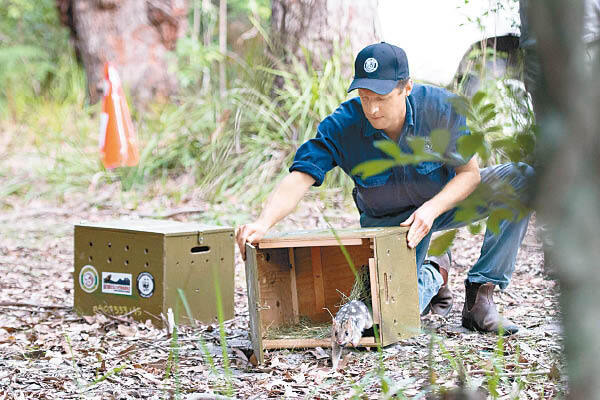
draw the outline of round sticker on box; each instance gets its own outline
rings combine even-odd
[[[147,272],[143,272],[138,275],[137,280],[137,287],[139,295],[144,298],[148,298],[152,296],[154,291],[155,285],[153,276]]]
[[[80,271],[79,277],[79,281],[81,289],[88,293],[92,293],[98,288],[99,284],[99,276],[97,270],[93,266],[89,265],[84,265]]]

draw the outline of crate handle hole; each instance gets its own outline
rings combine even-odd
[[[210,251],[210,247],[208,246],[194,246],[196,247],[192,247],[190,251],[194,254],[202,253],[206,253]]]

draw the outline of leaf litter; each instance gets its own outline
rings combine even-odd
[[[165,327],[155,327],[148,322],[135,322],[129,317],[112,318],[102,314],[80,317],[73,310],[73,225],[83,220],[94,221],[157,214],[156,210],[177,206],[162,198],[135,206],[123,199],[100,206],[76,195],[60,204],[45,204],[41,199],[19,205],[3,217],[0,248],[0,399],[36,398],[55,399],[85,398],[96,399],[177,398],[200,394],[206,398],[303,398],[312,399],[383,398],[393,392],[406,396],[433,396],[461,385],[486,391],[492,381],[499,398],[550,398],[563,395],[567,391],[557,285],[544,274],[542,250],[533,220],[520,252],[511,285],[503,292],[495,292],[500,311],[523,328],[517,335],[504,338],[501,350],[496,336],[470,332],[460,326],[460,315],[464,294],[463,282],[468,268],[478,257],[482,235],[470,235],[466,229],[460,229],[452,248],[454,262],[449,286],[455,295],[455,306],[447,319],[431,315],[422,318],[423,333],[378,351],[350,350],[341,362],[340,371],[332,372],[328,349],[266,350],[264,365],[258,365],[250,349],[244,267],[236,248],[235,301],[235,318],[224,323],[231,374],[227,373],[221,348],[218,324],[200,324],[195,328],[180,326],[177,333],[177,362],[173,362],[173,339]],[[337,207],[327,206],[315,195],[276,229],[283,230],[327,228],[326,219],[339,228],[358,227],[356,215],[338,194],[334,194]],[[211,211],[220,224],[235,225],[242,215],[251,215],[254,210],[199,203],[191,193],[176,205]],[[177,214],[176,220],[204,222],[201,215]],[[41,212],[17,216],[33,206]]]

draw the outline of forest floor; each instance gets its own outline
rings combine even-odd
[[[222,353],[218,324],[181,327],[175,339],[166,328],[106,315],[82,317],[73,312],[74,278],[73,225],[83,220],[99,222],[117,218],[133,218],[171,214],[171,219],[198,222],[214,221],[231,225],[256,213],[245,206],[202,203],[191,193],[176,202],[158,192],[149,202],[122,195],[117,185],[67,195],[60,201],[6,197],[0,220],[0,399],[72,399],[193,398],[192,394],[204,393],[203,398],[231,398],[251,399],[274,398],[390,398],[394,393],[401,397],[439,397],[462,381],[467,389],[478,390],[474,398],[492,397],[529,399],[563,397],[567,387],[565,374],[557,283],[544,275],[542,248],[533,221],[522,246],[511,285],[503,292],[496,291],[495,297],[503,314],[522,327],[518,334],[505,338],[466,331],[460,324],[466,271],[478,256],[482,235],[472,235],[466,230],[460,231],[452,247],[454,260],[450,284],[456,300],[449,318],[422,317],[422,333],[377,351],[349,350],[339,371],[332,372],[328,349],[268,350],[263,365],[256,366],[249,360],[248,315],[244,265],[236,249],[235,286],[235,318],[224,323],[226,338],[226,359]],[[335,228],[358,227],[357,216],[339,194],[331,194],[325,206],[321,196],[313,195],[301,204],[297,211],[278,226],[279,230],[327,228],[323,214]]]

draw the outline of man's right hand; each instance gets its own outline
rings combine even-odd
[[[245,247],[246,243],[256,243],[260,241],[265,235],[268,229],[266,226],[258,222],[247,224],[239,226],[236,233],[236,240],[243,260],[246,260]]]

